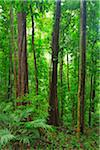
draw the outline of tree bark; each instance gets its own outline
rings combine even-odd
[[[95,75],[94,75],[93,79],[93,83],[92,96],[92,107],[91,105],[92,109],[92,112],[94,112],[94,105],[95,93],[95,88],[96,82]]]
[[[12,50],[12,54],[14,51],[14,86],[16,98],[18,96],[18,92],[17,81],[17,59],[16,52],[15,43],[14,38],[15,40],[14,35],[14,23],[13,12],[13,8],[11,5],[11,14],[10,12],[11,18],[11,41],[12,45],[11,43]]]
[[[58,105],[57,90],[57,71],[58,61],[58,57],[59,41],[59,27],[60,21],[61,5],[61,0],[57,0],[56,3],[56,9],[55,20],[53,32],[52,41],[52,75],[50,89],[50,94],[49,103],[50,107],[49,114],[49,124],[51,124],[57,126],[59,123],[59,118]]]
[[[70,87],[69,80],[69,63],[68,52],[67,54],[67,83],[68,91],[70,91]]]
[[[27,92],[28,94],[28,72],[27,57],[27,49],[26,34],[26,13],[22,11],[23,12],[19,12],[18,15],[18,97],[25,95]]]
[[[91,106],[92,93],[93,89],[92,91],[93,87],[93,76],[91,74],[91,78],[90,91],[90,100],[89,113],[89,127],[91,127],[91,112],[92,106],[91,108],[92,104]]]
[[[10,42],[11,43],[10,46],[9,59],[10,64],[9,65],[9,75],[8,88],[8,99],[12,97],[12,92],[13,82],[12,78],[13,70],[13,66],[12,62],[13,64],[12,59],[13,45],[13,9],[11,5],[10,12],[10,23],[11,27],[10,30],[11,31]]]
[[[84,104],[85,88],[85,70],[86,54],[86,0],[81,0],[80,5],[81,20],[80,21],[80,61],[79,76],[79,82],[78,97],[78,125],[77,130],[79,134],[81,133],[79,132],[84,133]]]
[[[60,69],[60,90],[61,104],[61,120],[63,121],[64,107],[63,93],[63,49],[61,49],[61,56]]]
[[[34,45],[34,18],[31,5],[30,6],[31,17],[32,25],[32,47],[34,58],[34,66],[35,80],[36,94],[37,96],[38,94],[38,81],[37,70],[37,66],[36,55]]]
[[[14,81],[15,93],[16,99],[18,96],[18,87],[17,74],[17,59],[16,48],[14,46]]]
[[[9,76],[8,79],[9,77],[8,86],[8,92],[7,96],[8,94],[8,99],[11,99],[12,95],[12,53],[10,49],[10,53],[9,56],[10,54],[9,58],[10,62],[9,67]]]

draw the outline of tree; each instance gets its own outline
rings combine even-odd
[[[13,9],[11,5],[10,12],[10,26],[11,24],[10,28],[11,26],[10,30],[12,34],[10,37],[10,43],[12,43],[12,44],[10,44],[9,58],[9,75],[8,88],[8,98],[9,100],[12,96],[12,89],[13,83],[12,79],[13,71],[12,56],[13,48],[13,31],[12,32],[13,28],[12,25],[13,27]]]
[[[67,81],[68,91],[70,91],[70,87],[69,80],[69,63],[68,52],[67,54]]]
[[[49,124],[55,125],[55,126],[59,124],[59,117],[58,106],[57,91],[57,72],[58,58],[59,42],[59,26],[60,22],[61,6],[61,0],[57,0],[56,3],[55,21],[53,30],[52,41],[52,76],[50,86],[50,92],[49,103],[50,107],[49,116]]]
[[[61,102],[61,118],[63,121],[64,110],[64,106],[63,93],[63,47],[61,50],[60,58],[61,56],[60,67],[60,91],[61,93],[60,92]]]
[[[36,95],[38,95],[38,83],[37,70],[37,63],[35,50],[34,45],[34,16],[33,15],[32,6],[30,5],[31,18],[32,24],[32,47],[34,58],[34,63],[35,77],[35,83],[36,91]]]
[[[22,96],[26,94],[27,92],[28,94],[28,72],[27,57],[27,49],[26,34],[26,15],[24,7],[25,6],[25,2],[23,2],[23,6],[21,6],[21,10],[22,11],[18,12],[18,96]]]
[[[97,102],[96,101],[96,89],[97,85],[96,87],[98,81],[97,81],[96,77],[98,73],[97,74],[98,70],[97,72],[98,68],[97,70],[98,63],[98,59],[99,59],[97,55],[98,55],[98,51],[99,49],[98,44],[99,38],[99,34],[98,30],[99,30],[98,24],[99,12],[98,8],[99,9],[98,1],[90,1],[92,2],[88,2],[88,7],[87,7],[89,12],[87,18],[88,23],[87,23],[89,27],[88,30],[87,35],[88,33],[88,50],[89,48],[88,56],[90,56],[90,59],[88,59],[88,69],[90,70],[88,70],[90,78],[89,81],[90,79],[90,95],[89,100],[90,98],[89,113],[89,127],[93,126],[92,125],[93,116],[95,112],[95,106]]]
[[[100,46],[99,37],[99,25],[98,27],[99,19],[99,2],[91,0],[92,1],[81,0],[81,9],[79,8],[80,0],[75,1],[67,0],[59,0],[55,1],[45,0],[30,0],[26,2],[26,0],[20,1],[8,1],[2,0],[0,3],[0,149],[22,149],[20,150],[28,149],[73,149],[94,149],[98,147],[98,131],[99,119],[98,115],[99,111],[99,107],[98,103],[99,99],[99,52]],[[80,139],[76,138],[75,134],[77,122],[78,122],[78,135],[80,135]],[[81,133],[85,133],[84,138]],[[28,90],[28,82],[29,84],[29,93]],[[80,9],[81,11],[81,18],[80,15]],[[78,116],[76,115],[78,110]],[[85,85],[85,80],[87,81]]]
[[[16,55],[15,40],[15,36],[14,32],[15,34],[14,29],[14,16],[13,5],[11,2],[10,15],[10,26],[11,36],[10,37],[11,41],[10,44],[11,42],[10,47],[10,60],[9,75],[9,86],[11,83],[11,90],[9,91],[12,91],[12,94],[15,93],[15,97],[19,96],[18,95],[18,91],[16,90],[18,90],[17,83],[17,60]],[[13,57],[13,52],[14,54],[14,64],[12,59]],[[15,91],[13,93],[13,84],[14,86]],[[14,80],[13,77],[13,73],[14,75]],[[11,97],[11,94],[8,96]]]
[[[85,70],[86,54],[86,2],[85,0],[81,0],[80,3],[80,61],[79,76],[79,82],[78,97],[78,125],[77,129],[79,134],[84,132],[84,102],[85,96],[84,98],[85,94]]]

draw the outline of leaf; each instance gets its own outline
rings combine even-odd
[[[0,146],[4,146],[8,144],[11,140],[15,138],[14,135],[13,136],[7,128],[4,129],[0,130]]]
[[[44,119],[39,119],[35,120],[30,122],[31,123],[26,123],[26,127],[30,127],[31,129],[31,127],[36,128],[41,128],[48,129],[52,129],[52,127],[51,126],[46,124]]]

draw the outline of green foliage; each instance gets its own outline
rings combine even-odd
[[[65,4],[65,8],[71,10],[79,9],[80,3],[80,1],[79,0],[75,1],[74,0],[74,4],[73,6],[73,1],[67,0],[68,1],[64,0],[66,1],[64,2]],[[63,5],[64,5],[64,4],[63,4]]]
[[[23,1],[17,0],[13,1],[8,1],[2,0],[0,3],[0,149],[9,148],[7,149],[12,149],[12,147],[16,142],[21,143],[25,145],[30,144],[32,148],[37,144],[37,149],[43,150],[60,149],[58,150],[66,149],[93,150],[98,149],[99,142],[98,139],[98,134],[99,132],[97,127],[99,123],[99,107],[98,102],[100,98],[99,95],[99,72],[98,68],[99,64],[99,52],[100,46],[99,37],[99,1],[87,1],[87,44],[86,61],[86,65],[85,106],[85,134],[81,136],[78,140],[76,136],[77,120],[77,97],[78,93],[79,73],[79,69],[80,49],[79,45],[80,37],[80,12],[79,8],[80,3],[79,0],[74,1],[72,0],[62,0],[61,11],[60,30],[59,49],[59,53],[58,60],[58,83],[57,85],[58,89],[57,93],[59,105],[60,127],[58,128],[52,126],[47,124],[49,104],[48,100],[49,96],[49,85],[50,79],[51,53],[52,31],[53,29],[55,2],[54,0],[29,0],[27,1],[23,11],[25,11],[27,16],[27,47],[28,69],[29,93],[21,98],[16,99],[15,95],[14,70],[14,66],[13,71],[12,79],[13,83],[12,88],[12,96],[8,100],[9,77],[10,60],[9,57],[10,51],[12,47],[11,36],[11,25],[10,10],[13,6],[14,36],[14,41],[16,52],[16,56],[18,56],[18,33],[17,29],[18,29],[17,13],[22,11],[22,5]],[[32,5],[32,9],[34,18],[34,47],[36,55],[37,65],[37,76],[39,83],[39,90],[38,95],[36,95],[35,78],[34,59],[32,47],[32,42],[30,4]],[[92,86],[95,91],[95,96],[92,103],[94,107],[94,111],[91,111],[91,128],[89,128],[89,109],[91,105],[90,101],[91,81],[91,76],[95,77],[95,85]],[[62,84],[61,88],[60,68],[60,64],[63,58]],[[16,102],[26,103],[30,103],[26,105],[16,106]],[[14,48],[12,51],[12,67],[14,64]],[[68,88],[68,80],[67,73],[69,70],[69,79],[70,91]],[[63,116],[61,119],[61,113],[62,101],[63,103]],[[18,57],[16,63],[18,75]],[[27,121],[29,116],[32,121]],[[67,65],[67,54],[69,59]],[[61,56],[63,50],[63,54],[61,58]]]
[[[40,128],[46,131],[52,130],[52,127],[46,124],[46,119],[47,117],[45,109],[44,108],[44,113],[42,108],[42,112],[36,110],[38,109],[34,107],[35,103],[30,106],[25,107],[20,106],[15,110],[13,110],[13,107],[11,103],[7,104],[6,103],[6,107],[5,107],[5,103],[2,103],[0,109],[1,112],[0,117],[0,139],[1,143],[0,144],[2,147],[5,146],[9,145],[12,141],[15,142],[16,140],[20,142],[25,144],[33,142],[32,143],[32,145],[35,141],[35,140],[40,138],[40,132],[39,130]],[[24,122],[23,118],[24,119],[29,117],[30,114],[31,116],[33,121],[29,122]],[[25,97],[22,98],[25,100]],[[38,110],[40,109],[39,107]],[[35,113],[35,117],[34,115]]]
[[[26,123],[26,127],[29,128],[42,128],[46,129],[50,128],[50,126],[46,124],[45,120],[41,119],[37,119],[39,120],[32,121],[28,123]]]
[[[9,142],[15,138],[13,134],[11,134],[9,130],[5,128],[3,129],[1,129],[0,132],[0,147],[1,147],[8,144]]]

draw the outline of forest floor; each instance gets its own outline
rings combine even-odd
[[[75,131],[70,131],[66,129],[67,130],[63,129],[59,129],[51,135],[50,136],[47,140],[43,140],[43,139],[39,141],[37,141],[36,148],[33,149],[40,150],[99,150],[99,130],[96,126],[95,128],[87,129],[85,130],[85,134],[80,137],[80,139],[77,138],[76,133]]]

